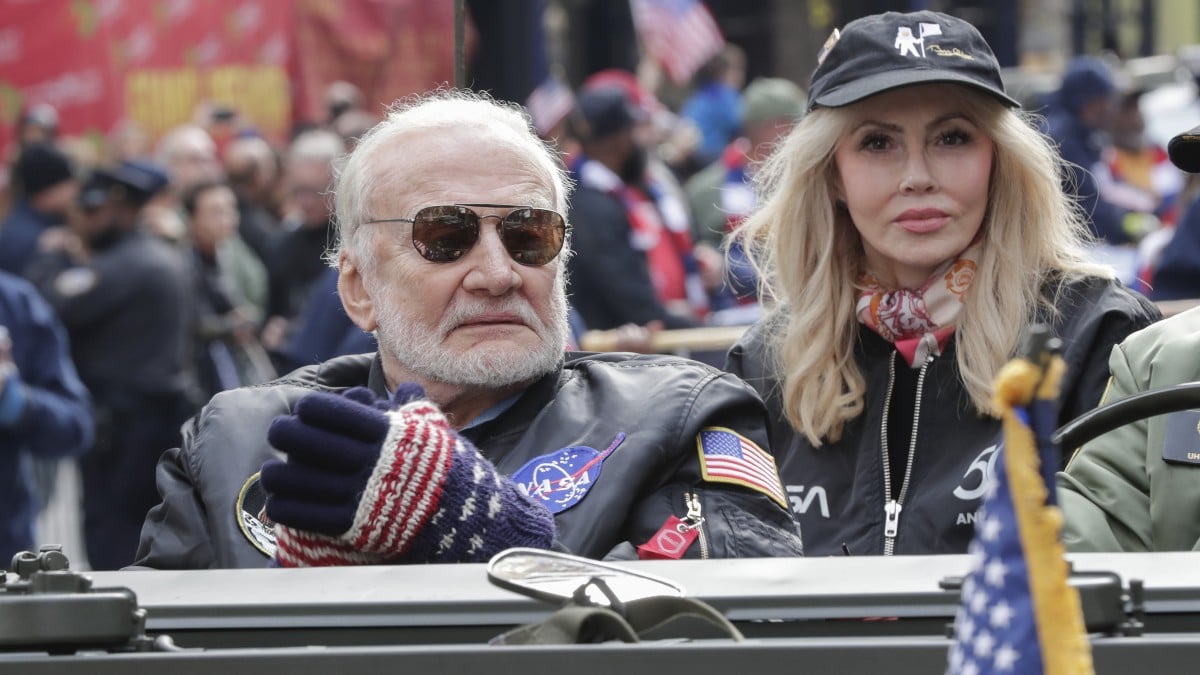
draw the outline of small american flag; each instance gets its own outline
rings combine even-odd
[[[647,53],[659,63],[676,84],[686,84],[694,74],[705,62],[723,49],[726,41],[706,6],[698,0],[630,0],[633,19]]]
[[[575,103],[575,98],[569,86],[554,76],[549,76],[532,91],[527,100],[526,106],[538,134],[544,138],[554,127],[574,109]]]
[[[717,427],[710,427],[701,430],[697,437],[702,475],[706,481],[732,483],[744,486],[765,494],[787,509],[787,504],[773,457],[761,449],[752,441],[731,430]]]
[[[1007,364],[996,377],[994,402],[1001,407],[1005,443],[998,452],[994,479],[988,487],[970,547],[971,568],[963,583],[960,606],[955,619],[955,640],[948,654],[947,675],[1092,675],[1093,666],[1078,592],[1069,585],[1061,538],[1061,514],[1056,511],[1053,471],[1043,475],[1042,468],[1059,466],[1060,448],[1050,440],[1057,425],[1059,384],[1066,367],[1060,356],[1052,355],[1044,372],[1032,361],[1021,357]]]

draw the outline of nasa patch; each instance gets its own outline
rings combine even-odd
[[[239,529],[255,548],[269,557],[274,557],[276,550],[276,539],[273,530],[274,523],[265,514],[266,493],[260,482],[260,472],[255,472],[244,484],[239,492],[235,505],[234,513]]]
[[[586,446],[571,446],[533,459],[516,471],[511,478],[527,496],[547,507],[553,514],[557,514],[573,506],[583,499],[599,477],[604,460],[614,451],[624,438],[625,434],[618,434],[617,438],[603,453]]]

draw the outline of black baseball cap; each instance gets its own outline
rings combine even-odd
[[[585,88],[577,97],[577,106],[588,127],[587,138],[598,139],[634,127],[637,123],[645,118],[645,114],[621,87],[606,85],[594,88]]]
[[[160,167],[152,162],[140,160],[126,160],[115,166],[96,169],[81,188],[79,203],[86,209],[98,207],[113,198],[121,199],[136,207],[142,207],[169,184],[168,174]]]
[[[1181,133],[1170,139],[1167,147],[1169,159],[1176,167],[1185,172],[1192,173],[1200,173],[1200,126]]]
[[[69,157],[54,145],[50,143],[34,143],[20,150],[12,171],[14,176],[27,194],[32,196],[65,182],[72,180],[75,176],[75,169]]]
[[[991,95],[1009,107],[1020,107],[1020,103],[1005,94],[998,62],[990,47],[976,28],[966,21],[940,12],[918,11],[909,13],[888,12],[856,19],[831,35],[820,52],[809,93],[808,111],[818,107],[841,107],[892,89],[927,83],[954,83],[968,86]]]

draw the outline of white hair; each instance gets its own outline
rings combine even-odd
[[[330,256],[330,262],[335,265],[341,249],[348,245],[355,246],[355,234],[362,222],[368,218],[367,203],[379,174],[371,164],[377,152],[397,139],[407,136],[420,136],[436,131],[454,129],[466,143],[472,137],[511,146],[527,158],[528,167],[543,180],[551,195],[551,203],[547,205],[565,216],[572,184],[558,154],[537,136],[527,113],[518,105],[495,100],[485,93],[455,89],[439,89],[431,92],[402,99],[392,105],[384,119],[360,138],[354,150],[335,171],[334,191],[335,216],[338,229],[338,240]],[[369,256],[359,256],[360,265],[370,265]],[[562,260],[569,254],[569,240],[563,247]]]

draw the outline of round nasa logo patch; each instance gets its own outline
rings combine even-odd
[[[557,514],[573,506],[583,499],[599,477],[603,462],[609,453],[602,454],[595,449],[584,446],[575,446],[561,449],[555,452],[535,458],[524,465],[512,475],[512,479],[528,497],[546,506],[553,514]]]
[[[240,490],[235,504],[234,513],[239,529],[249,542],[258,550],[269,557],[273,557],[276,551],[276,539],[273,530],[274,524],[265,514],[266,493],[260,484],[260,472],[249,477]]]

